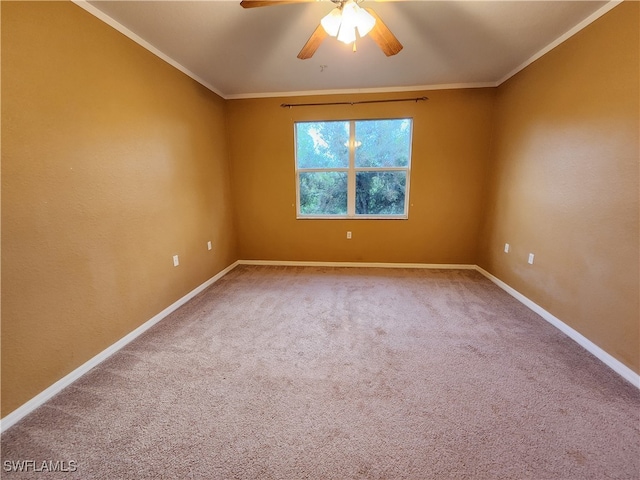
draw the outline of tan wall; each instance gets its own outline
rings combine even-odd
[[[240,100],[229,101],[229,122],[233,191],[239,242],[239,257],[243,259],[372,262],[406,262],[474,264],[486,165],[488,158],[494,89],[414,92],[404,94],[331,96]],[[409,220],[297,220],[295,206],[294,121],[402,117],[413,117],[414,124]],[[389,103],[346,106],[281,108],[280,104],[411,97],[429,96],[428,102]],[[346,231],[354,232],[351,240],[346,239]]]
[[[224,101],[77,6],[67,2],[2,2],[2,417],[110,345],[236,260],[229,188]],[[172,267],[172,254],[180,254],[180,267]],[[206,241],[211,240],[215,250],[207,252]]]
[[[639,3],[630,2],[620,5],[498,88],[496,108],[495,141],[484,232],[481,243],[480,265],[543,307],[635,371],[640,373],[639,250],[639,77]],[[535,253],[535,264],[527,265],[527,257],[530,252]],[[503,253],[504,242],[511,243],[512,253]]]

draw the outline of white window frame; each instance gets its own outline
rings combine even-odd
[[[413,117],[407,117],[396,118],[353,119],[349,120],[321,120],[313,121],[318,123],[327,122],[349,122],[349,166],[345,168],[298,168],[297,151],[297,124],[313,122],[308,120],[298,122],[294,122],[294,152],[296,187],[296,219],[371,219],[404,220],[408,219],[410,180],[412,157],[413,131]],[[409,160],[406,167],[355,167],[355,148],[356,123],[369,120],[410,120]],[[406,172],[404,213],[395,215],[364,215],[355,213],[356,187],[356,173],[368,171],[383,172],[399,171]],[[300,209],[300,173],[311,173],[314,172],[347,172],[347,215],[321,214],[301,214]]]

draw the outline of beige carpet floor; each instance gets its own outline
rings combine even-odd
[[[77,462],[77,471],[63,476],[86,479],[208,478],[217,479],[635,479],[640,478],[640,392],[572,341],[475,271],[241,266],[10,429],[1,437],[3,478],[59,478],[55,473],[6,473],[6,462],[22,460]]]

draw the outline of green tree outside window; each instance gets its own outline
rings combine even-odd
[[[362,217],[384,217],[407,218],[408,191],[411,157],[412,119],[386,119],[380,120],[332,121],[326,122],[299,122],[295,124],[296,152],[296,169],[299,217]]]

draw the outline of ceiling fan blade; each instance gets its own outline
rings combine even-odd
[[[318,25],[318,26],[309,39],[303,47],[299,53],[297,57],[304,60],[312,57],[322,42],[328,35],[322,26],[323,25]]]
[[[311,2],[317,0],[241,0],[240,5],[244,8],[249,8],[271,6],[284,4],[303,3]]]
[[[377,14],[371,8],[365,8],[365,10],[375,18],[376,22],[372,30],[368,34],[380,48],[386,56],[391,56],[397,54],[404,48],[395,36],[383,22]]]

